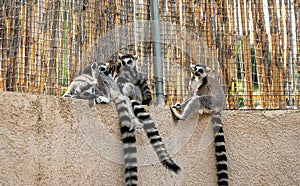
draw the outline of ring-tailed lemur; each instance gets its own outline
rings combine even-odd
[[[218,185],[228,185],[227,160],[225,145],[225,141],[221,117],[221,112],[225,101],[225,97],[223,89],[221,86],[209,73],[211,69],[207,65],[198,64],[196,65],[191,65],[193,76],[190,82],[190,91],[188,95],[184,101],[180,104],[176,104],[171,107],[171,110],[173,114],[177,119],[184,120],[188,118],[191,113],[198,110],[200,114],[205,113],[211,114],[211,120],[213,127],[215,139],[215,150],[217,163],[217,167]],[[182,111],[180,115],[178,111]]]
[[[149,87],[147,83],[147,79],[143,77],[141,73],[137,71],[137,65],[138,55],[127,54],[121,55],[123,54],[119,54],[120,66],[121,64],[120,71],[115,75],[115,80],[118,84],[120,89],[124,95],[129,97],[130,98],[138,101],[142,104],[145,105],[149,105],[151,102],[152,98],[151,93]]]
[[[133,108],[134,115],[142,122],[142,125],[147,134],[148,137],[162,164],[167,168],[177,173],[180,171],[180,167],[176,164],[174,162],[169,155],[163,142],[154,123],[147,112],[145,110],[136,100],[132,100],[130,105],[130,99],[122,94],[121,93],[117,83],[113,80],[112,76],[104,74],[104,73],[98,70],[99,75],[98,77],[100,81],[102,81],[109,87],[111,99],[116,106],[119,116],[121,123],[121,129],[123,142],[124,146],[125,168],[125,177],[126,185],[136,185],[137,181],[136,153],[135,137],[131,126],[139,127],[141,125],[135,124],[131,124],[132,116],[130,116]]]
[[[115,80],[119,86],[123,94],[131,98],[133,110],[135,115],[142,123],[145,131],[148,137],[162,164],[167,168],[175,172],[176,173],[180,171],[180,167],[173,162],[169,155],[165,146],[153,121],[150,116],[142,106],[140,103],[144,104],[149,105],[152,98],[150,90],[148,86],[145,78],[143,78],[142,74],[137,71],[137,63],[138,57],[137,55],[127,54],[123,55],[119,53],[119,59],[121,62],[121,67],[120,72],[116,75]]]
[[[103,85],[107,88],[109,95],[108,99],[114,103],[116,107],[121,125],[121,130],[123,146],[124,157],[125,171],[125,186],[133,186],[137,185],[137,179],[138,181],[137,173],[137,169],[136,146],[136,139],[134,133],[134,128],[142,128],[142,124],[139,121],[134,115],[132,109],[130,100],[127,96],[122,95],[117,85],[110,74],[105,73],[105,71],[101,71],[101,68],[91,68],[91,73],[96,75],[94,76],[99,83],[99,85]],[[98,63],[93,63],[93,65]]]
[[[91,108],[94,104],[94,100],[98,103],[108,103],[110,98],[110,95],[108,89],[103,83],[103,82],[98,81],[95,77],[95,70],[91,70],[97,68],[98,68],[98,70],[102,71],[106,74],[108,74],[108,65],[100,62],[98,62],[90,65],[86,67],[82,74],[77,77],[72,81],[67,90],[63,96],[64,97],[70,97],[80,99],[85,99],[89,100],[89,104]]]

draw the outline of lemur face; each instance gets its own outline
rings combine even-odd
[[[125,55],[119,54],[119,59],[121,62],[121,64],[124,68],[125,66],[132,67],[136,66],[136,63],[138,59],[138,55],[124,54]]]
[[[196,65],[192,65],[190,66],[193,72],[196,77],[202,77],[202,78],[207,76],[207,74],[212,70],[207,66],[202,64],[198,64]]]
[[[92,70],[93,71],[97,71],[101,73],[103,73],[107,76],[109,73],[108,69],[108,65],[107,64],[94,62],[91,66]]]

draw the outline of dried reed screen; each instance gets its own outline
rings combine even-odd
[[[182,100],[187,93],[190,74],[189,64],[203,63],[209,65],[213,70],[213,74],[221,83],[227,96],[226,109],[252,109],[257,108],[276,109],[299,108],[300,63],[300,1],[266,0],[250,0],[246,1],[234,0],[216,1],[212,0],[163,0],[159,1],[160,22],[152,22],[150,18],[150,0],[34,0],[2,0],[0,5],[0,90],[18,92],[61,96],[69,84],[85,65],[95,61],[105,61],[110,60],[116,64],[118,52],[127,52],[139,54],[139,70],[148,77],[152,92],[156,94],[154,87],[153,61],[157,59],[161,60],[163,64],[163,80],[165,101],[168,106]],[[161,40],[155,41],[151,36],[151,29],[153,24],[160,24],[160,30]],[[162,52],[161,57],[153,56],[152,42],[160,43]]]

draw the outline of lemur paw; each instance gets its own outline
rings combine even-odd
[[[95,100],[96,104],[105,103],[109,103],[110,102],[108,98],[102,96],[98,96]]]
[[[133,129],[139,130],[143,128],[143,124],[139,123],[141,122],[132,121],[129,131],[135,130]]]
[[[138,131],[139,130],[143,129],[143,124],[139,122],[135,124],[135,127]]]
[[[65,97],[72,97],[72,94],[71,93],[67,93],[67,92],[62,96]]]
[[[129,130],[131,131],[131,130],[135,129],[139,130],[143,128],[143,124],[139,122],[140,121],[136,118],[134,119],[132,119],[131,126]]]
[[[172,110],[177,108],[173,108],[173,105],[170,109],[172,114],[176,120],[180,120],[181,119],[177,117],[174,112],[176,111]]]
[[[181,110],[181,106],[180,103],[177,103],[173,105],[172,108],[174,108],[178,110]]]

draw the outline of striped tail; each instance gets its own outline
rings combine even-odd
[[[152,98],[152,95],[146,79],[143,78],[137,82],[137,84],[139,87],[142,93],[143,100],[142,101],[142,105],[147,105],[149,106],[151,102]]]
[[[121,100],[115,102],[116,107],[119,117],[121,124],[121,130],[123,145],[124,156],[125,172],[125,185],[128,186],[137,186],[138,179],[137,162],[136,154],[137,150],[136,145],[136,140],[134,132],[134,129],[130,130],[131,126],[131,120],[129,116],[129,109],[131,109],[127,103],[126,100]]]
[[[164,143],[163,143],[155,124],[148,113],[146,111],[137,101],[133,100],[131,100],[133,110],[136,117],[142,122],[144,129],[147,134],[148,138],[150,139],[150,143],[151,143],[161,162],[166,168],[176,173],[178,173],[181,169],[171,158],[168,153]]]
[[[221,186],[227,186],[228,184],[227,159],[225,145],[225,141],[223,129],[222,125],[221,114],[220,112],[212,112],[211,116],[211,120],[213,127],[215,138],[215,148],[217,167],[218,185]]]

